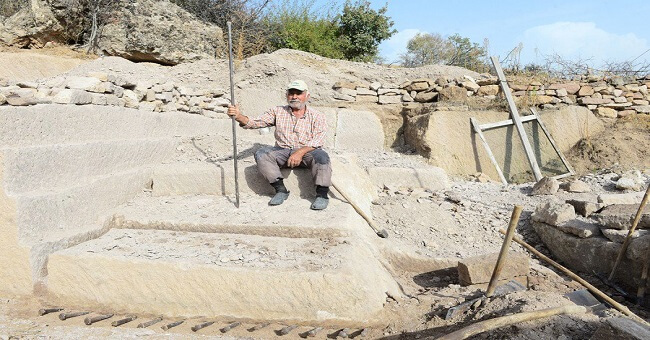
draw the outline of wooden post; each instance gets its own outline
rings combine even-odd
[[[632,234],[633,234],[638,224],[643,211],[646,204],[650,195],[650,184],[646,191],[641,203],[639,207],[631,228],[630,228],[622,246],[618,254],[617,258],[610,274],[608,278],[611,281],[619,264],[623,257],[632,238]]]
[[[491,59],[498,76],[501,88],[504,94],[510,109],[511,117],[519,134],[523,146],[536,181],[542,180],[542,175],[536,160],[531,146],[524,128],[516,106],[502,69],[499,62],[498,58],[493,56]]]
[[[545,261],[561,271],[565,274],[585,287],[592,293],[600,298],[624,314],[638,322],[650,326],[647,322],[632,312],[626,307],[617,302],[589,283],[565,267],[544,255],[527,243],[515,236],[514,235],[513,240],[524,247],[529,251],[539,258]],[[506,232],[502,230],[498,231],[504,235]]]
[[[550,133],[546,127],[542,122],[541,117],[535,109],[531,107],[530,110],[535,117],[537,122],[547,137],[552,146],[558,155],[568,171],[567,177],[576,174],[572,168],[567,160],[555,142]]]
[[[486,296],[489,297],[493,295],[500,274],[506,259],[508,250],[510,247],[511,241],[514,235],[523,207],[519,205],[516,205],[513,210],[510,221],[505,238],[503,243],[495,266],[487,289]]]
[[[490,160],[494,166],[503,185],[507,185],[508,183],[504,176],[502,171],[499,166],[482,132],[481,128],[477,122],[474,118],[470,118],[470,121],[474,130],[477,134],[483,145],[487,153]]]

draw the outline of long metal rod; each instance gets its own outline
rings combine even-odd
[[[510,109],[511,116],[520,137],[524,149],[536,181],[540,181],[543,177],[534,155],[532,148],[528,139],[527,134],[523,127],[522,121],[508,85],[504,74],[499,62],[498,58],[493,56],[491,59],[498,76],[500,85]]]
[[[520,218],[521,213],[524,206],[516,205],[513,210],[507,231],[506,236],[502,245],[498,258],[489,283],[486,293],[486,297],[491,297],[494,292],[496,288],[496,284],[504,265],[510,245]]]
[[[568,269],[546,256],[524,241],[515,236],[514,236],[512,240],[521,245],[536,256],[550,264],[582,285],[592,293],[606,302],[627,316],[645,325],[649,325],[647,322],[632,312],[625,306],[617,302],[607,295]],[[501,229],[499,232],[505,235],[507,232]]]
[[[646,191],[638,209],[631,228],[630,228],[621,248],[619,252],[608,279],[612,280],[614,276],[616,270],[628,248],[629,244],[632,239],[632,235],[635,231],[640,219],[643,212],[645,206],[648,201],[650,194],[650,184]]]
[[[239,192],[238,169],[238,162],[237,139],[236,135],[237,123],[235,117],[231,117],[232,123],[233,149],[234,172],[235,180],[236,206],[239,209],[240,201]],[[230,88],[231,105],[236,105],[235,101],[234,90],[234,78],[233,55],[232,45],[231,22],[229,21],[227,22],[228,36],[229,58],[229,66]]]

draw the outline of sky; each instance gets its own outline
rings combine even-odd
[[[378,9],[388,4],[387,15],[391,17],[398,32],[380,45],[380,55],[389,63],[398,61],[399,55],[405,52],[407,41],[418,33],[436,33],[446,37],[457,34],[481,45],[488,39],[488,52],[490,56],[498,56],[503,60],[509,52],[521,43],[523,47],[520,54],[520,65],[543,64],[547,56],[556,54],[566,59],[589,61],[590,65],[597,68],[608,62],[630,61],[638,57],[635,62],[650,62],[650,1],[642,0],[633,1],[629,0],[608,1],[598,0],[550,0],[540,1],[520,0],[478,1],[456,0],[370,0],[372,8]]]

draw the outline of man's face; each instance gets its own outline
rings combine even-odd
[[[309,98],[309,95],[308,91],[302,91],[295,89],[288,89],[287,92],[287,101],[289,105],[292,109],[296,109],[299,110],[305,107],[306,103]]]

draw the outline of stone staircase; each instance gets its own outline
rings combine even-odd
[[[288,202],[276,208],[267,205],[272,189],[259,175],[252,156],[259,146],[273,144],[273,136],[238,130],[241,207],[235,208],[234,181],[230,120],[171,113],[149,113],[120,108],[40,105],[24,108],[0,107],[0,294],[16,295],[41,294],[48,303],[75,308],[176,317],[220,317],[262,321],[281,321],[302,324],[367,325],[380,322],[387,296],[400,296],[400,290],[369,226],[335,190],[331,195],[330,206],[324,211],[308,210],[315,193],[308,169],[284,170],[285,183],[291,192]],[[335,181],[369,216],[377,185],[351,155],[332,154]],[[328,114],[334,117],[335,138],[328,139],[342,150],[354,148],[359,142],[351,131],[339,130],[342,126],[358,126],[363,116],[329,109]],[[382,173],[421,185],[425,181],[435,186],[445,184],[444,172],[407,169],[402,173],[376,169],[379,183],[387,178]],[[379,130],[376,137],[363,135],[366,148],[374,138],[375,148],[382,149],[383,133]]]

